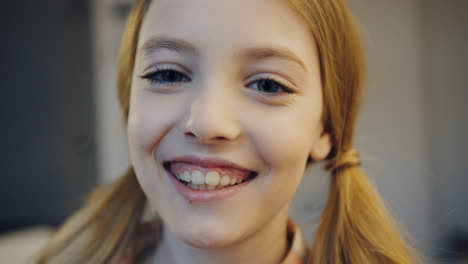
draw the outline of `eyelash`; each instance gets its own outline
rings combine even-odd
[[[175,73],[181,76],[185,80],[182,82],[188,82],[192,80],[184,74],[180,72],[170,68],[166,66],[154,66],[154,70],[139,77],[146,80],[151,84],[161,85],[170,87],[181,81],[163,81],[156,79],[157,74],[168,72]],[[262,77],[264,78],[259,78],[250,83],[252,84],[264,80],[273,82],[277,85],[279,85],[283,92],[278,92],[270,93],[258,90],[262,95],[273,96],[279,96],[283,93],[291,94],[295,92],[287,85],[282,82],[269,77]]]
[[[187,77],[183,74],[166,66],[154,66],[152,71],[139,77],[147,80],[152,84],[156,84],[160,85],[171,86],[175,84],[176,82],[161,81],[161,80],[156,79],[156,75],[163,72],[169,72],[176,73],[183,76],[186,80],[191,81],[191,79]]]

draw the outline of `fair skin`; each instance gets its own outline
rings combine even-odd
[[[141,28],[132,83],[128,131],[131,158],[138,180],[150,203],[163,220],[163,237],[157,251],[147,263],[280,263],[287,251],[286,228],[289,204],[300,183],[308,156],[316,160],[324,159],[330,150],[330,136],[324,132],[321,119],[323,106],[319,66],[314,39],[304,22],[281,0],[264,0],[254,1],[244,0],[228,1],[206,0],[157,0],[151,4]],[[233,196],[213,201],[191,201],[176,191],[170,175],[164,167],[165,162],[184,155],[221,158],[239,165],[257,174],[249,184]],[[281,50],[280,55],[270,50]]]

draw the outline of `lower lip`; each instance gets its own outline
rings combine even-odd
[[[217,201],[221,200],[226,199],[238,193],[242,190],[249,184],[254,180],[252,179],[247,181],[239,184],[214,190],[196,190],[189,187],[180,182],[169,170],[165,169],[165,170],[174,186],[177,192],[190,202],[208,202]]]

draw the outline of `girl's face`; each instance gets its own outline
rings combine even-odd
[[[184,242],[199,248],[224,247],[243,240],[275,224],[285,225],[289,204],[302,179],[308,155],[319,161],[326,156],[330,148],[329,134],[323,133],[321,118],[323,104],[318,60],[314,40],[305,23],[281,0],[237,0],[229,1],[207,0],[156,0],[149,7],[141,29],[132,84],[128,131],[131,158],[138,179],[153,208],[157,211],[172,234]],[[231,185],[233,181],[245,181],[239,185]],[[180,176],[187,185],[176,179],[175,175]],[[205,181],[210,184],[198,184]]]

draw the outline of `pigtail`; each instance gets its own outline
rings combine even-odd
[[[84,207],[73,216],[60,228],[42,251],[36,263],[110,263],[114,256],[121,256],[141,220],[146,202],[146,199],[143,192],[139,186],[133,169],[129,168],[125,174],[116,182],[108,186],[104,186],[97,189],[91,194]]]
[[[400,236],[395,224],[385,208],[381,199],[359,165],[360,161],[357,151],[350,149],[331,161],[326,167],[332,175],[328,201],[323,212],[311,252],[309,263],[338,264],[354,263],[365,264],[405,264],[414,263],[411,254],[404,241]]]
[[[330,134],[333,142],[326,168],[331,173],[331,181],[328,199],[318,226],[308,262],[310,264],[381,264],[401,264],[414,263],[411,253],[394,222],[385,208],[381,199],[361,168],[358,152],[353,149],[353,136],[364,85],[366,65],[359,31],[345,0],[288,0],[289,4],[308,24],[315,39],[317,52],[319,56],[324,105],[323,120],[326,132]]]

